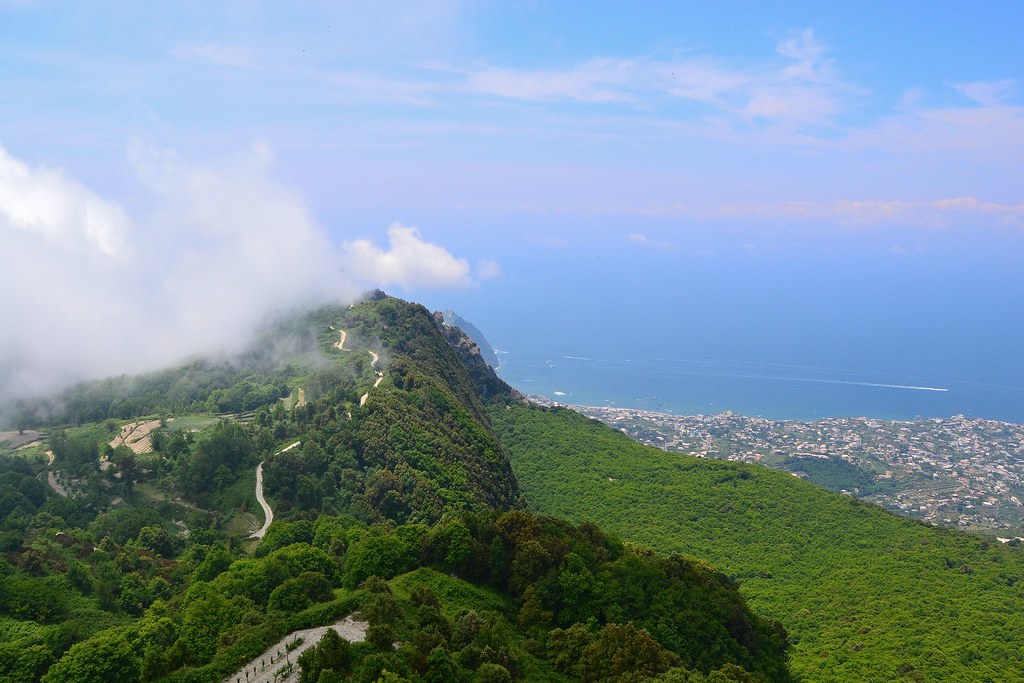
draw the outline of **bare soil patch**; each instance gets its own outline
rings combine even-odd
[[[0,431],[0,443],[6,442],[12,448],[16,449],[42,439],[44,435],[38,431],[25,429],[23,434],[19,434],[17,430],[9,431]]]
[[[137,454],[148,453],[153,451],[151,436],[151,432],[160,427],[160,420],[150,420],[142,422],[138,421],[123,426],[120,432],[109,444],[112,449],[124,444]]]

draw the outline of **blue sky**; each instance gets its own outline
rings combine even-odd
[[[975,296],[1010,307],[1024,284],[1016,268],[1024,241],[1024,44],[1019,40],[1024,8],[1019,2],[737,2],[477,2],[139,3],[0,0],[0,246],[11,249],[95,249],[111,260],[162,235],[173,245],[229,243],[254,216],[283,216],[250,239],[255,273],[267,259],[254,240],[294,235],[316,255],[337,251],[341,262],[318,262],[296,297],[332,284],[330,268],[346,267],[360,284],[375,283],[434,305],[454,302],[479,318],[513,301],[531,286],[629,286],[638,270],[672,296],[672,275],[681,271],[716,273],[741,284],[754,258],[759,272],[811,270],[832,259],[863,278],[864,297],[873,296],[870,272],[931,272],[936,292],[947,282],[988,283]],[[175,202],[193,206],[190,228],[173,240]],[[101,279],[110,267],[98,261],[61,282]],[[591,278],[598,258],[610,263],[602,283]],[[26,204],[26,197],[63,209],[40,213]],[[1024,328],[1016,313],[1004,334]]]
[[[301,191],[327,223],[344,223],[347,209],[377,208],[390,219],[409,220],[406,212],[468,208],[492,211],[559,211],[579,214],[668,215],[695,222],[772,217],[871,222],[895,216],[902,222],[944,222],[1018,208],[1022,183],[1021,14],[1020,3],[742,3],[679,2],[631,4],[594,2],[170,3],[157,10],[133,3],[7,2],[0,24],[1,141],[12,154],[31,163],[62,166],[112,196],[131,192],[125,148],[133,135],[196,160],[234,154],[259,141],[275,150],[277,178]],[[973,197],[977,206],[947,203]]]

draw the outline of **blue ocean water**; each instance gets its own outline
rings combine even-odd
[[[953,233],[934,231],[847,233],[835,238],[802,238],[767,249],[735,242],[759,236],[707,237],[700,250],[684,248],[684,240],[701,237],[666,233],[678,249],[634,249],[620,241],[589,240],[560,250],[511,252],[504,259],[505,276],[484,288],[444,302],[481,329],[493,346],[505,352],[499,374],[519,390],[570,403],[632,407],[686,414],[705,414],[726,411],[778,419],[811,419],[828,416],[862,416],[891,419],[964,415],[1024,424],[1024,231]],[[895,242],[918,246],[895,249]]]
[[[957,414],[1013,422],[1024,423],[1024,388],[888,372],[855,372],[787,364],[700,358],[638,356],[631,358],[608,358],[546,353],[523,348],[502,350],[500,376],[523,392],[571,404],[626,407],[680,414],[710,414],[726,411],[775,419],[811,420],[823,417],[863,416],[887,419],[913,419],[923,417],[947,417]]]

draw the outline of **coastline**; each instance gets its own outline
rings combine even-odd
[[[680,415],[639,408],[569,404],[536,395],[527,398],[538,405],[565,407],[602,422],[639,442],[673,453],[759,464],[783,470],[836,492],[875,502],[897,513],[928,522],[1012,538],[1024,533],[1024,426],[1014,423],[955,415],[950,417],[892,420],[870,417],[831,417],[812,420],[781,420],[745,416],[730,411],[699,415]]]

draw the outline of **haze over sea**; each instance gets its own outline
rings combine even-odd
[[[551,267],[508,273],[507,284],[490,283],[488,297],[479,293],[454,304],[457,311],[478,326],[502,355],[499,374],[519,390],[571,404],[631,407],[681,414],[709,414],[727,410],[750,416],[806,420],[830,416],[863,416],[890,419],[963,415],[1024,423],[1024,365],[1018,344],[1024,336],[1021,301],[1024,279],[1017,266],[1019,235],[975,239],[972,259],[963,259],[953,236],[928,235],[928,249],[913,254],[888,248],[909,235],[890,232],[873,238],[859,235],[808,244],[803,242],[760,252],[735,244],[736,234],[700,242],[708,249],[687,255],[682,249],[632,251],[622,244],[591,243],[574,257],[552,256]]]
[[[690,412],[732,411],[787,419],[849,414],[891,418],[964,414],[1024,423],[1024,55],[1024,2],[745,3],[742,12],[708,1],[643,3],[543,2],[309,3],[300,11],[285,3],[190,3],[0,2],[0,237],[0,305],[0,401],[84,379],[151,369],[197,354],[231,351],[272,313],[352,298],[376,286],[439,311],[451,307],[507,352],[503,375],[522,390],[572,401]]]
[[[595,358],[543,353],[541,349],[521,348],[502,355],[501,376],[526,393],[545,396],[564,403],[634,408],[678,414],[710,414],[730,410],[740,414],[778,419],[811,420],[831,416],[864,416],[891,419],[908,419],[959,414],[1021,423],[1021,388],[882,372],[857,372],[755,361],[675,357]],[[893,384],[889,382],[905,382],[917,384]]]

